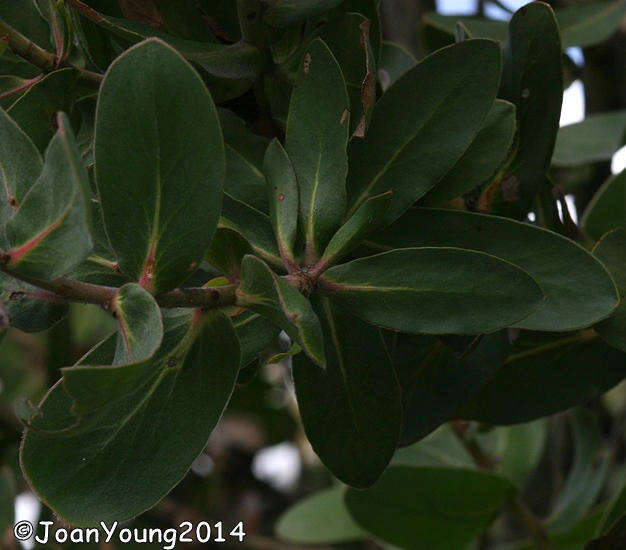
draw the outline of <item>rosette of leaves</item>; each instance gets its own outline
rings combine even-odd
[[[346,502],[359,523],[368,523],[369,499],[410,503],[413,488],[456,502],[460,511],[479,507],[458,524],[467,528],[451,541],[460,545],[484,528],[516,490],[496,473],[388,466],[398,447],[419,440],[450,419],[464,418],[499,424],[526,421],[572,407],[614,386],[626,376],[619,291],[610,272],[623,266],[616,254],[623,234],[610,234],[591,254],[575,242],[544,227],[520,222],[543,192],[555,142],[562,91],[561,43],[558,24],[549,6],[537,1],[512,17],[505,50],[491,38],[468,38],[436,50],[417,64],[404,55],[400,67],[386,66],[394,81],[383,94],[376,82],[376,64],[398,59],[388,45],[384,56],[375,2],[241,1],[222,25],[198,28],[196,14],[176,18],[156,1],[151,12],[102,14],[78,0],[67,0],[63,27],[56,11],[37,12],[53,31],[75,32],[75,40],[62,40],[55,55],[45,33],[37,43],[22,19],[0,12],[10,51],[47,74],[11,91],[0,115],[0,240],[4,320],[22,330],[43,330],[61,318],[67,301],[98,303],[116,319],[118,330],[74,365],[67,367],[28,420],[20,454],[23,471],[36,494],[62,519],[79,526],[134,517],[154,505],[180,481],[205,444],[234,391],[239,372],[270,346],[281,329],[291,338],[296,395],[305,432],[320,460],[338,479],[351,486]],[[215,103],[241,98],[252,85],[261,99],[255,124],[244,122],[246,99],[216,108]],[[66,48],[77,47],[88,67],[71,66]],[[484,213],[468,212],[469,194],[480,198]],[[410,529],[387,542],[410,547]],[[590,370],[585,358],[601,355],[603,361]],[[210,2],[200,8],[215,23]],[[420,504],[413,513],[438,515]]]

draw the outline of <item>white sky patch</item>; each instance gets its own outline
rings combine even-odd
[[[572,83],[570,87],[565,90],[563,96],[563,102],[560,120],[560,126],[580,122],[585,118],[585,105],[584,86],[581,80],[577,80]]]
[[[613,174],[618,174],[626,169],[626,146],[624,146],[615,153],[612,158],[611,170]]]
[[[584,65],[584,55],[582,49],[579,47],[571,47],[566,49],[566,52],[575,64],[580,67]]]
[[[41,505],[37,498],[30,492],[25,492],[18,495],[15,500],[15,523],[22,521],[29,521],[34,527],[37,523],[41,509]],[[34,536],[30,539],[20,543],[24,549],[31,550],[34,546]]]
[[[565,196],[565,201],[568,207],[569,213],[574,223],[578,225],[578,216],[575,201],[574,195],[569,194]]]
[[[286,442],[266,448],[257,452],[253,460],[252,467],[252,471],[257,479],[264,481],[277,490],[288,491],[294,487],[300,476],[302,468],[300,454],[297,447],[292,442]]]
[[[451,14],[458,15],[462,14],[471,15],[475,14],[477,10],[477,0],[437,0],[436,7],[437,12],[443,14]]]

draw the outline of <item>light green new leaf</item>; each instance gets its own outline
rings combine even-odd
[[[208,247],[219,217],[224,169],[224,148],[218,117],[210,95],[196,71],[173,49],[158,39],[150,39],[124,52],[111,66],[101,86],[97,109],[95,146],[96,176],[107,234],[123,271],[153,293],[163,292],[180,284],[188,275],[193,265],[199,263]]]
[[[300,206],[300,216],[299,223],[306,242],[305,261],[310,264],[320,257],[324,248],[344,219],[346,203],[345,180],[347,169],[347,145],[349,126],[348,98],[342,72],[332,53],[322,40],[316,39],[307,47],[298,72],[297,82],[291,97],[286,133],[286,150],[291,160],[298,182]]]
[[[315,493],[300,501],[286,511],[279,519],[275,528],[276,535],[285,541],[296,544],[335,544],[366,539],[369,535],[356,524],[350,515],[344,502],[345,489],[341,487],[332,487]]]
[[[381,84],[385,90],[416,65],[417,61],[413,54],[398,44],[388,41],[383,41],[382,43],[379,73],[387,74],[384,78],[381,76]]]
[[[556,15],[561,33],[564,48],[575,46],[582,47],[588,47],[605,40],[618,30],[623,21],[626,14],[626,3],[622,0],[601,2],[581,3],[570,5],[556,11]]]
[[[152,296],[137,283],[128,283],[118,290],[109,307],[118,324],[117,348],[114,360],[114,364],[133,363],[140,362],[152,356],[161,344],[163,336],[163,326],[160,309]]]
[[[92,248],[89,208],[87,203],[88,179],[67,115],[59,113],[57,120],[58,129],[46,151],[43,169],[40,176],[24,196],[21,204],[6,226],[7,245],[7,266],[18,273],[36,278],[53,279],[66,273],[87,257]]]
[[[527,333],[520,338],[501,368],[474,398],[457,412],[456,417],[482,421],[490,424],[503,425],[525,422],[553,414],[596,398],[626,377],[626,355],[603,343],[590,332],[579,335],[545,335],[537,333]]]
[[[221,214],[218,227],[230,229],[239,233],[247,240],[256,254],[277,269],[284,270],[284,265],[279,252],[275,235],[269,216],[250,205],[233,197],[227,193],[224,193]]]
[[[492,473],[443,467],[419,467],[393,466],[386,471],[376,485],[364,491],[349,489],[345,497],[349,512],[360,526],[384,541],[397,547],[409,550],[458,550],[465,547],[479,534],[490,525],[496,514],[509,498],[515,496],[515,489],[507,480]]]
[[[341,4],[343,0],[271,0],[269,8],[264,14],[264,19],[267,24],[276,27],[286,27],[327,11]]]
[[[546,295],[545,304],[516,325],[530,330],[565,331],[586,327],[608,316],[616,306],[618,299],[614,283],[605,268],[590,254],[576,243],[554,233],[523,223],[487,215],[450,210],[417,208],[411,210],[393,224],[373,237],[369,251],[376,251],[407,247],[450,246],[481,251],[515,264],[530,274],[538,283]]]
[[[75,87],[80,73],[76,69],[67,68],[54,71],[47,75],[32,86],[15,102],[7,110],[8,114],[13,118],[23,131],[29,136],[40,151],[44,151],[55,131],[52,121],[58,111],[71,112],[73,91]]]
[[[574,460],[554,508],[546,524],[552,530],[563,531],[571,528],[586,515],[597,499],[606,479],[609,463],[609,456],[608,449],[603,451],[603,435],[598,425],[598,421],[590,411],[583,409],[572,411],[569,418],[575,448],[574,455]]]
[[[367,236],[381,225],[390,206],[393,193],[389,191],[382,194],[368,198],[346,222],[339,229],[332,238],[325,250],[320,263],[326,267],[337,262],[362,242]]]
[[[25,195],[35,182],[41,173],[43,165],[42,159],[36,147],[30,139],[9,116],[5,111],[0,109],[0,247],[6,247],[7,245],[4,227],[6,223],[21,204]]]
[[[333,300],[348,307],[353,313],[369,323],[401,332],[439,334],[478,334],[517,324],[540,306],[544,298],[541,288],[528,274],[512,264],[485,253],[446,247],[401,249],[359,259],[330,268],[320,280],[320,286]]]
[[[604,160],[610,160],[613,155],[621,146],[626,138],[626,111],[615,111],[613,112],[590,115],[580,122],[564,126],[559,129],[552,159],[552,164],[559,166],[572,166]]]
[[[218,269],[231,281],[235,281],[240,278],[241,270],[241,263],[244,256],[252,253],[252,248],[246,239],[239,233],[233,230],[224,228],[218,228],[211,242],[206,258],[209,263]]]
[[[237,290],[237,303],[268,318],[283,329],[292,339],[299,343],[306,354],[316,363],[321,366],[325,365],[323,338],[320,323],[308,300],[294,287],[278,276],[261,260],[254,256],[249,255],[244,258],[242,263],[241,284]]]
[[[626,226],[611,232],[604,236],[594,249],[593,253],[609,270],[613,276],[620,292],[621,301],[619,306],[611,316],[594,327],[597,333],[609,344],[626,353]]]
[[[270,143],[265,154],[264,163],[264,171],[267,183],[267,190],[269,201],[270,217],[281,256],[286,265],[295,266],[294,247],[297,236],[299,200],[297,180],[290,159],[279,141],[275,139]]]
[[[329,470],[341,481],[355,487],[368,487],[376,481],[390,461],[396,448],[402,423],[402,408],[400,388],[382,337],[377,329],[344,312],[324,297],[315,302],[315,309],[322,323],[327,364],[326,370],[317,369],[302,353],[293,358],[293,374],[299,410],[307,437],[316,453]]]
[[[608,179],[598,190],[587,206],[583,216],[582,223],[585,232],[594,239],[599,239],[607,232],[622,226],[626,226],[626,170],[623,170],[621,173]]]
[[[115,366],[79,366],[63,369],[63,380],[50,391],[39,406],[41,413],[32,418],[21,447],[22,467],[33,489],[61,518],[77,526],[92,526],[101,522],[121,521],[136,516],[155,504],[179,482],[204,446],[228,401],[233,390],[240,362],[240,349],[231,321],[220,311],[196,314],[190,324],[188,315],[171,319],[162,347],[151,359],[138,363]]]
[[[496,100],[492,107],[479,132],[463,155],[452,168],[422,199],[421,204],[428,206],[445,206],[452,198],[459,197],[486,182],[495,175],[496,171],[504,162],[512,145],[516,127],[515,114],[515,106],[507,101]]]
[[[513,103],[516,107],[518,136],[516,151],[505,173],[483,193],[484,208],[518,218],[523,218],[529,209],[549,166],[559,125],[563,91],[563,72],[560,33],[551,7],[543,2],[535,2],[518,9],[509,24],[509,35],[505,48],[505,59],[500,97]]]
[[[353,214],[363,201],[369,197],[393,189],[394,195],[386,221],[393,221],[437,183],[458,161],[478,132],[494,101],[499,83],[501,58],[499,46],[494,42],[485,40],[470,40],[440,50],[427,57],[390,87],[374,107],[369,129],[364,139],[352,139],[350,147],[350,163],[348,179],[348,193],[349,215]],[[419,101],[407,102],[407,98],[419,98]]]

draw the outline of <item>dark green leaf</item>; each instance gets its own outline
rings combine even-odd
[[[398,44],[388,41],[382,41],[381,56],[379,75],[382,70],[386,74],[385,78],[381,77],[381,83],[385,90],[416,65],[417,61],[413,54]]]
[[[101,521],[125,520],[139,514],[157,502],[178,483],[204,446],[232,393],[240,363],[240,353],[236,335],[229,319],[218,310],[197,315],[191,323],[178,321],[166,334],[164,344],[154,357],[144,362],[117,366],[80,366],[64,369],[63,383],[55,386],[40,405],[41,414],[31,420],[33,427],[26,430],[21,451],[23,469],[36,493],[61,517],[77,526],[94,525]],[[78,423],[73,413],[81,415]]]
[[[61,112],[57,118],[58,129],[46,151],[43,171],[26,195],[6,227],[7,240],[9,245],[7,265],[17,273],[43,279],[53,279],[66,273],[86,258],[92,248],[90,232],[90,219],[87,201],[88,179],[74,136],[66,116]]]
[[[496,100],[493,105],[479,132],[463,155],[452,168],[422,199],[422,204],[426,206],[445,206],[452,198],[459,197],[486,182],[495,175],[497,170],[504,162],[512,145],[515,132],[515,106],[507,101]]]
[[[9,318],[10,325],[24,332],[39,332],[48,329],[68,315],[68,303],[59,300],[50,293],[13,278],[0,272],[0,300],[4,305],[6,313]]]
[[[44,48],[52,49],[53,45],[50,40],[51,34],[47,23],[37,7],[35,2],[28,1],[26,2],[3,2],[0,6],[0,18],[41,47]]]
[[[515,14],[509,24],[509,36],[505,49],[505,59],[500,97],[513,103],[516,107],[518,135],[517,149],[504,174],[484,192],[485,208],[519,218],[525,217],[549,166],[559,125],[563,91],[563,74],[561,45],[558,27],[552,10],[548,4],[535,2],[522,7]]]
[[[339,229],[332,238],[325,250],[321,261],[321,265],[328,266],[336,263],[359,244],[371,233],[381,225],[391,203],[392,197],[392,191],[368,198],[346,222]]]
[[[123,271],[154,293],[166,291],[180,284],[203,257],[218,222],[224,167],[223,144],[218,117],[209,93],[195,71],[179,54],[160,40],[151,39],[130,49],[117,59],[108,72],[102,85],[98,102],[95,146],[96,176],[107,234]]]
[[[531,333],[525,338],[520,338],[505,363],[487,385],[467,404],[458,411],[457,416],[493,424],[502,425],[524,422],[550,415],[596,398],[626,377],[626,355],[608,346],[588,333],[570,336],[554,335],[543,335],[535,342],[536,337]]]
[[[302,500],[287,510],[278,520],[275,530],[278,537],[291,543],[298,544],[335,544],[365,539],[369,535],[359,527],[351,517],[344,502],[345,489],[341,487],[335,487],[320,491]]]
[[[266,317],[282,328],[291,338],[299,343],[304,351],[313,361],[321,366],[325,365],[322,331],[319,321],[311,306],[310,302],[294,287],[278,276],[261,260],[248,254],[243,260],[242,265],[241,284],[237,290],[237,303]]]
[[[41,173],[43,164],[41,157],[35,145],[19,127],[4,111],[0,109],[0,245],[4,248],[7,244],[4,226],[17,208],[21,205],[25,195],[35,182]]]
[[[597,420],[591,412],[584,409],[579,409],[571,413],[569,417],[575,449],[573,463],[550,518],[547,522],[547,526],[553,530],[562,531],[572,528],[578,521],[584,517],[596,500],[605,483],[609,461],[609,453],[603,449],[603,435],[598,424]]]
[[[415,246],[449,246],[478,250],[503,259],[522,268],[534,278],[546,294],[546,300],[543,306],[518,323],[520,327],[535,330],[563,331],[586,327],[609,315],[618,303],[615,286],[605,268],[590,254],[574,242],[551,232],[523,223],[487,215],[448,210],[418,208],[409,211],[391,226],[373,237],[375,244],[369,250],[385,250]]]
[[[217,268],[232,281],[239,280],[241,272],[241,263],[244,256],[252,253],[252,249],[250,245],[240,233],[226,228],[219,228],[216,232],[212,240],[206,256],[207,261],[212,265]]]
[[[553,156],[552,163],[558,166],[572,166],[604,160],[610,160],[613,154],[621,147],[626,137],[626,111],[616,111],[609,113],[595,114],[587,117],[581,122],[561,127],[558,132]]]
[[[163,337],[163,327],[160,310],[154,298],[144,289],[136,283],[128,283],[118,290],[109,307],[118,324],[118,337],[116,353],[114,360],[114,364],[133,363],[145,360],[152,356],[160,345]]]
[[[478,334],[517,324],[540,306],[544,298],[541,289],[529,275],[515,266],[488,254],[455,248],[406,248],[359,259],[332,268],[325,272],[320,284],[333,300],[345,305],[356,315],[369,323],[403,332],[439,334]]]
[[[247,311],[235,316],[232,320],[240,343],[241,351],[241,366],[244,367],[248,365],[275,342],[281,330],[270,321],[258,314]]]
[[[588,204],[583,217],[582,224],[585,231],[589,236],[596,240],[601,238],[605,233],[621,226],[626,226],[626,169],[619,174],[612,177],[603,184]]]
[[[14,103],[8,108],[7,112],[30,138],[40,151],[44,150],[55,132],[55,116],[58,111],[70,112],[72,103],[72,93],[76,84],[79,74],[77,70],[70,68],[55,71],[47,75],[31,87]]]
[[[270,144],[265,154],[264,165],[264,171],[267,182],[267,191],[269,199],[270,217],[282,259],[288,265],[293,266],[297,265],[294,254],[294,248],[297,236],[299,199],[298,184],[291,162],[280,142],[275,139]]]
[[[349,511],[360,526],[389,544],[409,550],[458,550],[465,547],[491,523],[496,513],[515,492],[514,487],[505,479],[490,473],[469,470],[439,467],[413,467],[394,466],[386,471],[376,485],[365,491],[347,490],[346,501]]]
[[[566,48],[574,46],[583,47],[588,47],[605,40],[618,30],[626,14],[626,3],[621,0],[611,1],[587,3],[578,3],[570,5],[556,11],[556,15],[562,35],[563,47]]]
[[[533,422],[502,427],[497,430],[499,445],[504,448],[499,462],[498,469],[501,474],[512,482],[520,491],[524,489],[529,477],[533,473],[544,453],[548,428],[548,423],[546,419],[540,419]]]
[[[393,351],[393,365],[398,374],[402,388],[404,418],[401,444],[406,445],[422,438],[443,423],[454,418],[459,407],[470,400],[491,378],[501,365],[507,354],[508,342],[506,330],[492,335],[485,336],[474,349],[462,357],[457,357],[447,348],[427,337],[398,334]],[[425,346],[424,340],[430,341],[430,346]]]
[[[323,41],[317,39],[308,46],[299,69],[296,86],[291,97],[286,134],[286,148],[292,163],[298,182],[300,202],[300,224],[302,234],[306,241],[305,262],[311,264],[320,257],[326,245],[343,220],[346,205],[345,178],[347,167],[347,157],[346,150],[349,126],[348,98],[341,70],[335,58]]]
[[[321,460],[335,476],[345,483],[357,487],[367,487],[376,481],[392,458],[399,438],[402,420],[400,388],[383,340],[377,329],[344,312],[324,297],[316,305],[316,311],[322,323],[327,364],[326,370],[317,369],[302,353],[294,357],[293,373],[299,410],[308,439]]]
[[[626,238],[626,228],[621,228],[606,234],[594,249],[594,254],[609,270],[613,276],[620,292],[621,301],[619,306],[611,316],[594,327],[596,331],[606,342],[620,350],[626,352]]]
[[[269,25],[277,27],[286,27],[304,20],[310,17],[318,15],[335,7],[340,4],[343,0],[272,0],[269,8],[264,14],[264,19]]]
[[[508,35],[506,22],[474,17],[441,14],[434,12],[430,12],[425,16],[424,20],[426,24],[446,33],[452,37],[454,36],[456,26],[459,22],[465,26],[474,38],[483,38],[496,40],[503,43],[506,41]]]
[[[432,187],[454,166],[479,130],[494,101],[500,76],[500,50],[494,42],[483,40],[470,40],[441,50],[427,57],[395,83],[375,105],[369,129],[364,140],[353,139],[350,148],[350,168],[348,180],[348,199],[350,216],[370,196],[394,189],[394,196],[387,218],[390,222],[401,214]],[[407,103],[405,98],[420,97],[420,101]]]

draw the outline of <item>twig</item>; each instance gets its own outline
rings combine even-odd
[[[541,550],[555,550],[542,523],[526,505],[520,498],[516,497],[509,501],[509,508],[515,517],[524,527],[532,537],[537,547]],[[466,426],[461,422],[457,421],[452,423],[453,430],[461,442],[471,455],[476,465],[483,469],[490,470],[495,469],[495,464],[492,458],[486,454],[477,441],[466,438]]]
[[[45,76],[44,73],[42,73],[31,79],[25,80],[23,83],[16,87],[1,94],[0,95],[0,100],[10,97],[19,93],[26,90],[39,81]]]

